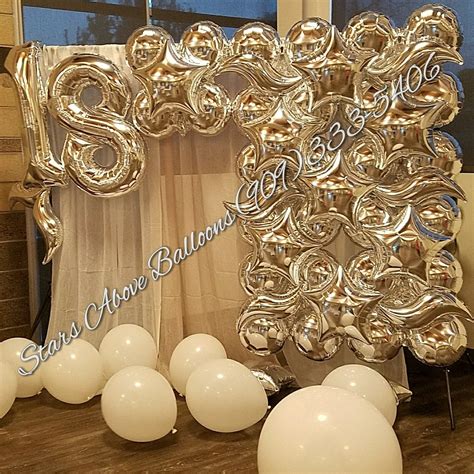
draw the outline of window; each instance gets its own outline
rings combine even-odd
[[[228,38],[231,38],[237,29],[247,23],[254,21],[261,21],[271,25],[276,29],[277,0],[235,0],[231,1],[215,0],[152,0],[152,24],[165,28],[178,41],[184,29],[195,22],[207,20],[212,21],[223,28]]]
[[[464,163],[463,172],[474,172],[474,135],[472,131],[474,127],[474,36],[465,34],[460,51],[464,59],[464,65],[460,66],[452,63],[446,63],[445,69],[454,73],[459,77],[463,85],[465,95],[463,108],[452,123],[441,129],[449,133],[458,140],[463,151]],[[392,19],[396,26],[402,26],[410,15],[412,11],[428,3],[430,3],[426,0],[332,0],[332,22],[341,30],[350,18],[364,11],[373,11],[385,14]],[[453,9],[457,14],[461,25],[466,27],[474,21],[474,2],[463,0],[443,0],[442,4]]]
[[[124,43],[135,29],[149,23],[165,28],[178,40],[186,27],[198,21],[210,20],[223,27],[228,37],[232,37],[236,29],[246,23],[257,20],[265,22],[276,28],[276,20],[277,0],[235,0],[231,1],[217,0],[150,0],[147,7],[147,0],[22,0],[24,40],[38,40],[49,45]]]
[[[144,0],[106,0],[98,1],[76,0],[26,0],[22,1],[23,9],[23,22],[24,40],[38,40],[46,44],[56,45],[77,44],[91,44],[124,43],[132,32],[137,28],[146,24],[147,15],[146,10],[146,4]]]

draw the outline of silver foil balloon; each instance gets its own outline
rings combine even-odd
[[[245,364],[251,371],[254,376],[259,380],[266,393],[269,397],[278,393],[283,389],[287,387],[296,387],[296,377],[287,368],[280,365],[267,363],[260,363],[253,361]]]
[[[453,314],[448,313],[442,318],[438,319],[435,323],[427,328],[418,330],[414,330],[408,339],[408,346],[417,359],[428,364],[442,367],[451,365],[457,361],[465,351],[467,343],[467,335],[465,327],[459,319]]]
[[[245,304],[241,311],[241,315],[237,321],[237,331],[241,341],[244,346],[256,354],[263,356],[273,354],[281,350],[289,334],[288,324],[295,309],[292,303],[276,301],[270,296],[260,295]]]
[[[411,398],[413,394],[409,389],[398,383],[394,381],[390,380],[388,380],[395,395],[397,399],[397,404],[404,402],[410,401]]]
[[[16,46],[11,49],[5,62],[5,67],[10,74],[16,86],[17,97],[23,120],[22,137],[24,159],[28,164],[23,182],[14,184],[10,193],[10,202],[19,202],[34,209],[33,215],[38,226],[44,237],[46,248],[46,254],[43,263],[49,262],[54,254],[61,246],[63,239],[63,231],[61,223],[53,211],[50,202],[51,187],[58,186],[65,186],[68,182],[68,176],[63,163],[60,157],[56,157],[52,150],[48,132],[47,111],[47,96],[41,72],[42,50],[41,45],[35,41],[20,46]]]
[[[329,359],[338,351],[344,342],[344,331],[340,331],[337,326],[337,321],[322,314],[318,306],[313,303],[309,302],[302,308],[302,311],[294,323],[292,328],[291,337],[298,351],[306,357],[317,361],[321,361]]]
[[[30,42],[21,46],[17,46],[11,49],[5,63],[6,68],[15,82],[20,108],[25,126],[23,130],[23,152],[28,164],[28,171],[23,183],[24,188],[41,186],[41,184],[59,186],[67,183],[67,176],[63,164],[59,158],[54,155],[49,138],[47,118],[47,95],[41,74],[42,48],[38,42]]]
[[[48,79],[48,106],[51,113],[68,132],[63,147],[62,160],[71,179],[82,189],[90,194],[110,197],[124,194],[137,188],[144,174],[146,154],[144,139],[126,119],[132,98],[131,89],[124,75],[106,58],[93,54],[77,54],[64,59],[53,68]],[[115,160],[111,165],[104,166],[96,161],[98,151],[107,148],[112,149]],[[93,106],[85,102],[84,93],[88,88],[95,88],[101,93],[101,100]]]
[[[161,28],[150,26],[141,28],[135,31],[128,40],[126,46],[126,57],[133,74],[143,87],[135,98],[132,109],[135,126],[145,135],[160,138],[170,135],[176,131],[183,135],[192,129],[204,134],[214,134],[222,130],[230,117],[231,105],[229,97],[223,88],[214,83],[213,78],[217,64],[225,51],[227,42],[221,29],[217,25],[207,22],[191,26],[185,31],[181,45],[175,44],[170,34]]]

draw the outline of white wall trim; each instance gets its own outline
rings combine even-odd
[[[283,37],[293,24],[303,19],[313,17],[319,17],[329,21],[331,20],[331,0],[278,0],[277,9],[277,25],[279,34]]]

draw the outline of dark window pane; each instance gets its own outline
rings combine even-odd
[[[183,22],[163,20],[159,20],[155,18],[152,19],[152,24],[155,26],[161,27],[171,34],[176,42],[178,42],[181,36],[184,31],[189,25]]]
[[[130,34],[137,28],[146,24],[146,5],[144,0],[117,0],[105,2],[74,0],[69,2],[49,0],[24,0],[23,5],[23,25],[25,41],[32,40],[38,40],[49,45],[125,43]],[[45,25],[55,25],[46,29]],[[60,4],[62,8],[54,8]]]
[[[224,32],[229,40],[230,39],[231,39],[238,28],[227,27],[223,27]]]
[[[472,32],[472,25],[474,21],[474,1],[458,0],[444,0],[442,4],[453,9],[457,13],[459,21],[464,32],[464,38],[460,51],[464,59],[464,65],[460,66],[446,62],[445,70],[454,72],[462,82],[465,96],[463,108],[452,123],[442,129],[456,138],[459,142],[463,151],[464,161],[464,171],[474,172],[474,133],[470,130],[474,130],[474,36]],[[364,11],[373,11],[382,13],[390,17],[397,26],[403,26],[412,11],[428,3],[426,0],[406,0],[402,2],[398,0],[332,0],[332,16],[334,24],[341,30],[350,18]]]
[[[144,4],[146,0],[86,0],[85,3],[101,3],[121,5],[127,5],[140,7],[144,7]]]
[[[152,14],[154,22],[164,22],[180,24],[187,26],[199,21],[210,20],[225,28],[230,28],[225,32],[232,37],[234,30],[251,21],[262,21],[276,28],[277,15],[276,17],[277,5],[277,0],[235,0],[231,2],[219,0],[154,0],[152,3]],[[181,27],[180,30],[185,29]]]
[[[160,9],[200,13],[223,16],[247,18],[273,22],[276,18],[277,0],[236,0],[232,1],[214,0],[153,0],[152,5],[153,9]]]
[[[184,31],[190,24],[183,22],[172,21],[153,19],[152,22],[153,25],[158,26],[164,29],[170,33],[173,37],[176,42],[179,42],[181,36]],[[224,33],[226,34],[227,38],[231,39],[238,28],[227,27],[223,27]]]

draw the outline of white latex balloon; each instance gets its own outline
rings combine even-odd
[[[140,326],[131,324],[123,324],[114,328],[107,333],[100,344],[99,352],[102,358],[105,377],[108,379],[114,374],[125,367],[134,366],[145,366],[155,369],[157,360],[157,348],[154,340],[150,333]]]
[[[133,366],[125,368],[113,375],[106,384],[103,390],[101,402],[102,413],[105,421],[111,430],[121,437],[131,441],[144,442],[156,440],[166,435],[173,429],[177,416],[177,408],[176,399],[172,387],[160,373],[148,367]]]
[[[10,364],[1,360],[0,363],[0,418],[3,418],[8,412],[12,406],[15,400],[17,389],[17,379],[14,367]]]
[[[25,376],[18,374],[18,368],[21,367],[28,371],[34,367],[35,363],[34,361],[24,362],[21,360],[20,356],[24,348],[34,342],[28,339],[19,337],[5,340],[1,345],[2,355],[3,360],[9,363],[14,367],[17,378],[17,392],[16,397],[21,398],[25,398],[34,396],[41,392],[43,385],[41,375],[42,368],[40,365],[32,375]]]
[[[337,387],[350,391],[362,397],[373,404],[385,417],[392,426],[397,416],[397,399],[388,381],[380,374],[371,368],[357,364],[349,364],[336,368],[323,379],[322,385]]]
[[[81,339],[74,339],[69,345],[65,345],[44,363],[42,369],[42,375],[44,386],[52,396],[61,401],[72,404],[78,404],[86,402],[95,396],[100,389],[103,378],[102,362],[99,354],[96,348],[88,342]]]
[[[171,381],[175,389],[182,395],[186,395],[186,384],[191,373],[201,364],[210,360],[221,359],[228,358],[224,347],[219,340],[212,336],[207,334],[194,334],[183,339],[175,348],[171,357],[169,369]]]
[[[357,395],[339,388],[324,386],[311,386],[297,391],[283,399],[270,413],[261,431],[258,448],[258,469],[260,474],[269,473],[322,473],[333,472],[374,474],[387,473],[402,474],[402,456],[397,438],[392,428],[383,416],[373,405]]]
[[[186,399],[187,405],[193,417],[202,425],[211,430],[219,432],[234,432],[248,428],[263,418],[267,411],[268,401],[262,385],[247,367],[233,360],[227,359],[216,359],[200,365],[189,377],[186,388]]]

